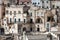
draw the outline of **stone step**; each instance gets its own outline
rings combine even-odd
[[[27,35],[28,40],[47,40],[47,35]]]

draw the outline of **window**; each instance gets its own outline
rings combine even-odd
[[[6,21],[6,19],[3,20]]]
[[[52,16],[51,21],[55,21],[53,17]]]
[[[36,23],[42,23],[41,17],[40,19],[39,17],[36,21]]]
[[[30,13],[30,16],[32,16],[32,13]]]
[[[48,9],[48,6],[47,7]]]
[[[40,4],[39,1],[38,4]]]
[[[19,14],[22,12],[18,11]]]
[[[38,33],[40,30],[39,26],[37,29]]]
[[[32,31],[32,27],[31,26],[30,31]]]
[[[10,3],[7,3],[7,6],[10,7]]]
[[[30,19],[30,23],[33,23],[33,19]]]
[[[47,23],[47,31],[49,31],[49,23]]]
[[[15,24],[16,22],[16,17],[15,19]]]
[[[49,22],[50,21],[54,21],[54,19],[51,15],[51,17],[47,17],[47,21]]]
[[[47,1],[46,1],[47,3],[49,2]]]
[[[59,6],[56,7],[59,8]]]
[[[20,23],[20,19],[18,19],[19,21]]]
[[[12,15],[12,11],[10,11],[10,15]]]
[[[36,5],[38,3],[35,2],[34,4]]]
[[[44,16],[44,14],[45,13],[41,12],[41,16]]]
[[[23,31],[26,31],[26,28],[24,26]]]
[[[44,3],[44,1],[41,2]]]
[[[34,3],[33,2],[33,4],[34,4]]]
[[[47,17],[47,21],[49,22],[51,18],[49,17]]]
[[[4,28],[0,28],[0,33],[1,35],[4,34]]]
[[[56,11],[56,15],[58,15],[58,11]]]
[[[26,20],[24,18],[24,24]]]
[[[13,26],[12,29],[15,29],[15,26]]]
[[[29,4],[29,2],[26,3]]]
[[[47,22],[47,26],[49,29],[49,24]]]
[[[32,4],[36,5],[34,6],[36,6],[37,3],[36,2]]]
[[[8,28],[11,29],[11,27]]]
[[[7,27],[4,28],[7,29]]]
[[[41,7],[44,8],[44,6]]]
[[[7,15],[8,14],[8,10],[6,10]]]
[[[53,9],[55,6],[56,5],[53,5]]]
[[[10,24],[12,22],[12,18],[10,18]]]
[[[38,26],[39,28],[39,25]]]
[[[16,15],[16,11],[14,11],[14,15]]]

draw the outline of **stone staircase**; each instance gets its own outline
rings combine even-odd
[[[28,40],[47,40],[47,35],[42,34],[44,35],[40,34],[38,35],[27,35]]]

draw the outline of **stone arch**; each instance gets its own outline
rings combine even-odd
[[[23,27],[23,31],[26,31],[26,27]]]
[[[43,21],[40,17],[36,19],[36,23],[43,23]]]

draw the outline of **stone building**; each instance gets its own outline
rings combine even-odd
[[[46,27],[49,28],[47,29],[49,31],[48,29],[50,29],[50,31],[55,31],[55,30],[53,30],[55,26],[57,32],[58,31],[57,14],[56,14],[56,10],[55,9],[53,9],[46,12],[46,14],[45,14],[45,23],[48,23],[46,24],[47,25]]]
[[[4,23],[3,24],[4,25],[4,29],[7,30],[8,29],[8,31],[10,30],[10,33],[13,33],[11,31],[15,32],[13,30],[14,27],[17,27],[18,28],[17,26],[16,26],[18,23],[23,23],[26,18],[26,14],[23,13],[23,5],[22,6],[21,5],[19,6],[19,5],[17,6],[16,5],[10,5],[10,7],[5,7],[5,16],[3,20]],[[18,30],[18,29],[14,29],[14,30]],[[17,10],[16,10],[17,9]],[[15,25],[16,24],[16,25]],[[6,29],[5,29],[6,28]],[[11,28],[12,28],[12,29]],[[18,32],[18,31],[17,31]],[[8,33],[9,33],[9,32]],[[16,32],[15,33],[16,33]]]
[[[2,19],[4,15],[4,4],[2,0],[0,0],[0,26],[2,26]]]

